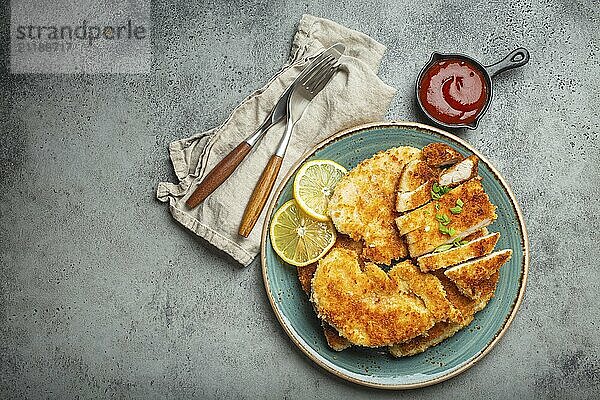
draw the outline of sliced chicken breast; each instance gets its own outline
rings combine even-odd
[[[513,251],[509,249],[496,252],[480,258],[461,264],[455,266],[446,270],[444,274],[456,284],[462,294],[475,300],[481,298],[483,293],[481,289],[481,283],[497,272],[511,257]]]
[[[418,258],[417,262],[421,271],[426,272],[459,264],[474,258],[484,256],[492,252],[500,236],[500,233],[492,233],[492,234],[470,241],[465,245],[447,250],[442,252],[427,254]]]
[[[405,239],[411,257],[417,257],[430,252],[441,246],[463,238],[491,224],[496,218],[495,207],[490,201],[479,180],[474,179],[449,192],[438,201],[427,205],[421,208],[429,208],[433,205],[433,210],[429,210],[429,214],[420,213],[423,218],[419,221],[421,226],[417,229],[413,230],[406,234]],[[458,203],[462,204],[459,213],[455,214],[451,212]],[[404,227],[405,221],[398,225],[400,232]],[[438,209],[434,208],[437,203]],[[406,215],[414,213],[414,211]]]
[[[479,201],[481,197],[486,196],[479,178],[476,178],[451,190],[437,201],[428,203],[423,206],[405,214],[397,217],[395,221],[400,235],[404,235],[419,228],[424,227],[427,232],[426,225],[431,229],[438,226],[438,221],[435,219],[437,214],[442,213],[452,215],[450,209],[456,207],[458,199],[465,204],[472,200]],[[460,214],[456,217],[461,218]]]
[[[423,184],[438,177],[438,171],[433,169],[425,162],[421,160],[414,160],[407,163],[404,167],[400,176],[398,183],[397,191],[400,193],[413,191]]]
[[[462,161],[452,166],[441,173],[439,179],[439,184],[443,186],[456,186],[473,178],[478,175],[478,158],[473,155],[466,158]]]
[[[413,191],[409,192],[398,192],[396,202],[396,210],[399,212],[404,212],[412,210],[421,206],[425,204],[431,200],[431,192],[434,181],[432,180],[426,182]]]

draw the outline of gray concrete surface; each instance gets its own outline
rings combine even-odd
[[[446,398],[451,399],[600,398],[599,273],[598,229],[599,218],[600,4],[596,1],[351,1],[252,1],[153,3],[153,64],[151,76],[119,75],[7,75],[7,35],[2,35],[0,182],[0,398],[351,398]],[[413,81],[432,50],[465,52],[488,64],[520,45],[530,49],[532,57],[528,66],[495,79],[495,100],[478,130],[461,135],[490,158],[511,184],[522,206],[530,234],[532,255],[530,277],[525,300],[511,328],[493,351],[468,372],[434,387],[406,392],[389,392],[367,389],[339,380],[313,364],[288,339],[274,317],[265,295],[258,262],[245,269],[177,225],[153,195],[157,182],[173,178],[165,148],[170,141],[219,124],[239,101],[273,74],[284,61],[297,20],[306,12],[326,17],[369,34],[389,47],[380,72],[383,79],[400,90],[388,117],[409,120],[419,119],[413,103]],[[3,6],[2,33],[8,33],[8,5]]]

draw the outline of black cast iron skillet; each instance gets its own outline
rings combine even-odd
[[[445,54],[434,52],[429,61],[422,69],[418,77],[416,87],[416,95],[419,106],[425,115],[437,124],[447,128],[461,128],[476,129],[479,121],[487,110],[492,99],[492,78],[497,75],[505,71],[525,65],[530,60],[529,52],[524,48],[519,48],[509,53],[503,60],[488,66],[484,66],[476,60],[468,56],[460,54]],[[475,120],[467,124],[451,124],[445,123],[434,118],[427,112],[422,103],[419,94],[421,84],[423,76],[428,69],[434,64],[443,59],[463,60],[478,68],[484,77],[488,96],[484,106],[475,119]]]

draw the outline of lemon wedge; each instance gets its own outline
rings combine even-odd
[[[313,263],[319,259],[334,245],[336,238],[336,233],[332,223],[329,221],[317,221],[306,214],[298,207],[295,200],[290,200],[282,205],[275,213],[272,219],[270,227],[270,238],[273,249],[285,262],[295,266],[304,266]]]
[[[330,219],[327,213],[328,203],[336,184],[348,172],[345,168],[334,161],[328,160],[312,160],[302,165],[295,177],[293,185],[293,195],[300,208],[308,215],[319,221],[327,221]]]

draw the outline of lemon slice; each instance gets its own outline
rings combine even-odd
[[[270,229],[270,237],[273,248],[278,255],[286,262],[295,266],[304,266],[313,263],[322,257],[333,245],[336,239],[336,232],[331,222],[316,221],[301,210],[299,208],[294,200],[290,200],[282,205],[275,213],[271,222]]]
[[[328,221],[329,217],[327,213],[328,202],[333,192],[334,187],[338,182],[347,172],[345,168],[334,161],[328,160],[313,160],[304,164],[298,171],[294,180],[293,189],[293,195],[299,206],[302,210],[310,216],[320,221]]]

